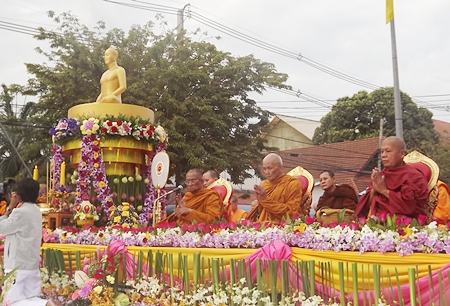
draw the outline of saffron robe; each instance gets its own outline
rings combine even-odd
[[[393,215],[393,214],[407,216],[412,218],[416,218],[420,215],[425,215],[425,208],[428,198],[428,184],[427,180],[420,171],[407,164],[393,168],[385,168],[380,173],[384,178],[386,185],[390,192],[388,198],[380,194],[375,194],[369,204],[370,195],[372,188],[372,182],[366,193],[360,199],[355,212],[355,216],[362,216],[367,217],[370,211],[370,215],[376,215],[383,212]]]
[[[239,220],[245,219],[247,216],[247,212],[241,209],[237,209],[233,214],[231,207],[231,205],[228,210],[229,222],[233,222],[237,223],[241,221]]]
[[[299,212],[302,199],[302,190],[301,185],[297,178],[287,175],[282,175],[274,181],[265,180],[262,184],[262,186],[265,190],[267,194],[266,199],[258,199],[259,204],[250,211],[247,218],[256,221],[272,221],[276,223],[287,217],[293,218]]]
[[[186,200],[186,207],[194,210],[185,215],[181,216],[177,218],[172,215],[162,221],[172,222],[177,220],[180,225],[186,224],[199,223],[211,223],[220,220],[222,213],[222,209],[223,205],[220,197],[216,191],[209,189],[202,189],[194,193],[188,191],[183,198]]]
[[[439,180],[438,180],[437,184],[438,190],[438,194],[436,203],[437,203],[435,208],[433,212],[433,220],[437,220],[441,223],[445,223],[450,220],[450,187],[443,182]]]
[[[325,206],[330,208],[337,209],[348,209],[355,210],[358,202],[356,193],[354,189],[350,185],[346,184],[342,184],[340,185],[336,185],[335,191],[329,192],[325,191],[323,195],[318,200],[317,210]]]

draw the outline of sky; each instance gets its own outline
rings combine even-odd
[[[262,95],[253,95],[259,106],[276,113],[314,120],[319,120],[327,113],[338,98],[355,95],[360,90],[371,91],[378,87],[393,86],[391,35],[391,27],[385,23],[385,0],[288,0],[280,1],[258,0],[192,0],[185,2],[178,0],[151,0],[147,1],[121,0],[0,0],[0,52],[2,59],[0,63],[0,83],[10,84],[15,83],[24,85],[29,76],[23,63],[44,63],[46,59],[35,51],[36,47],[48,48],[48,43],[38,41],[30,35],[4,29],[14,26],[43,27],[48,30],[55,30],[57,26],[46,14],[50,9],[57,14],[69,12],[79,18],[80,22],[92,29],[98,21],[105,21],[107,29],[119,28],[127,32],[133,24],[142,25],[149,21],[156,21],[156,30],[170,30],[178,26],[175,10],[185,8],[184,28],[188,31],[194,31],[199,27],[203,33],[195,38],[213,43],[221,50],[240,57],[250,54],[263,61],[273,63],[278,71],[290,75],[287,84],[292,85],[293,91],[280,92],[269,89]],[[394,0],[395,22],[400,89],[412,97],[419,106],[426,107],[433,112],[433,119],[450,122],[450,41],[448,37],[450,0]],[[137,6],[150,8],[150,4],[159,10],[165,9],[162,14],[167,22],[165,27],[159,26],[155,11],[136,8]],[[242,41],[242,34],[253,40],[252,44]],[[19,97],[18,104],[28,101],[31,97]],[[226,32],[235,31],[234,37],[217,30],[223,28]],[[256,46],[255,39],[263,44],[263,48]]]

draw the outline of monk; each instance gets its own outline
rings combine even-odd
[[[229,220],[232,222],[238,223],[239,222],[247,217],[247,212],[243,210],[238,208],[238,200],[236,196],[232,196],[230,203],[229,209],[228,210]]]
[[[344,184],[336,185],[335,182],[336,181],[334,172],[330,170],[322,171],[319,177],[320,186],[324,190],[324,194],[319,198],[316,210],[318,210],[323,207],[327,207],[335,209],[348,209],[355,210],[358,201],[356,193],[354,189],[349,184]]]
[[[249,213],[247,218],[256,221],[271,221],[277,223],[288,217],[293,218],[299,211],[300,205],[302,198],[302,190],[301,185],[297,178],[287,175],[282,173],[283,167],[283,163],[281,157],[274,153],[269,153],[263,160],[262,168],[263,174],[267,179],[260,185],[254,185],[254,188],[258,203]]]
[[[121,94],[126,91],[127,87],[126,82],[126,76],[125,69],[117,65],[118,53],[112,46],[105,51],[104,58],[105,63],[108,67],[108,70],[104,72],[100,80],[101,88],[101,92],[96,101],[96,103],[122,103],[121,98]]]
[[[233,189],[231,185],[228,181],[223,178],[219,176],[218,172],[214,170],[208,170],[202,175],[203,181],[203,187],[209,189],[216,191],[219,195],[222,200],[223,206],[223,217],[228,221],[230,221],[228,213],[230,205],[230,201],[233,193]]]
[[[220,219],[222,214],[222,202],[217,192],[212,190],[203,188],[202,174],[200,170],[196,169],[189,170],[186,175],[185,186],[186,193],[183,198],[181,195],[177,195],[177,207],[171,215],[160,222],[169,221],[167,222],[177,221],[180,225],[196,223],[211,223]]]
[[[387,213],[391,215],[401,215],[413,218],[417,218],[420,215],[425,215],[425,205],[427,204],[428,192],[428,182],[421,172],[403,161],[406,149],[404,141],[400,138],[395,136],[388,137],[382,142],[381,151],[381,157],[384,168],[381,172],[377,167],[373,169],[371,177],[371,183],[366,193],[361,197],[356,209],[355,215],[365,217],[382,213]]]

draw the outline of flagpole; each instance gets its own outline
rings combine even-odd
[[[395,25],[395,21],[393,17],[390,23],[391,36],[392,58],[393,66],[394,88],[394,104],[395,118],[396,136],[403,139],[403,127],[402,110],[400,90],[398,70],[397,50],[396,46]]]

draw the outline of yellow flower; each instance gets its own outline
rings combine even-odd
[[[402,236],[402,238],[406,238],[412,235],[412,231],[410,227],[410,225],[408,225],[408,226],[403,229],[403,230],[405,233],[406,234]]]
[[[94,168],[98,168],[99,166],[99,164],[97,163],[95,163],[93,164]]]
[[[93,155],[94,158],[98,158],[99,155],[98,152],[94,152]]]
[[[115,278],[113,276],[109,275],[105,277],[107,278],[106,279],[110,284],[114,284],[115,280]]]
[[[123,206],[122,209],[124,211],[128,211],[129,210],[129,206]]]
[[[114,216],[114,221],[115,223],[119,223],[121,220],[121,216],[116,216],[115,218]]]
[[[116,210],[115,206],[110,206],[109,209],[111,211],[115,211]]]
[[[95,146],[96,146],[100,143],[96,140],[95,140],[91,143]]]
[[[101,293],[103,288],[101,287],[103,286],[97,286],[93,288],[94,291],[99,294]]]
[[[105,182],[101,181],[100,181],[98,185],[100,189],[101,188],[104,188],[105,186]]]
[[[130,225],[127,223],[123,223],[122,226],[124,228],[130,228]]]
[[[129,217],[129,211],[123,211],[122,214],[122,216],[127,217]]]
[[[301,223],[300,225],[296,226],[294,226],[294,231],[301,233],[303,233],[305,231],[306,227],[307,227],[305,223]]]

